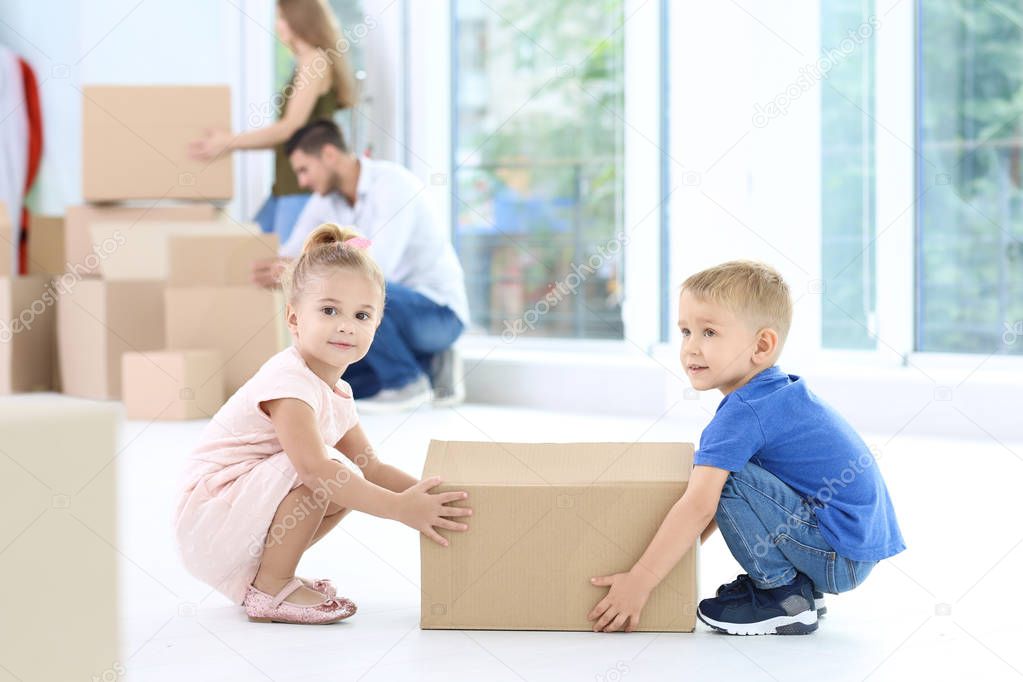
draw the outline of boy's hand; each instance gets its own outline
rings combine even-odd
[[[610,586],[609,593],[587,614],[587,619],[594,622],[593,632],[611,632],[621,630],[624,625],[625,632],[631,632],[637,627],[641,613],[650,595],[652,588],[649,583],[630,571],[607,576],[591,578],[591,584],[599,586]]]
[[[456,531],[465,531],[469,527],[465,524],[456,522],[444,517],[470,516],[472,512],[471,508],[447,506],[449,502],[466,499],[468,495],[465,491],[456,491],[434,494],[427,492],[441,483],[440,477],[434,477],[419,482],[398,495],[399,501],[396,519],[409,526],[418,530],[442,546],[448,546],[449,542],[435,530],[435,527]]]

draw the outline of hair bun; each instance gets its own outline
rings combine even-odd
[[[342,227],[334,223],[324,223],[319,226],[308,235],[304,243],[302,253],[306,253],[314,249],[324,246],[328,246],[337,243],[342,243],[362,236],[352,227]]]

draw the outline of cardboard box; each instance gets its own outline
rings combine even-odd
[[[221,368],[224,360],[218,350],[197,350],[132,352],[122,355],[122,396],[127,418],[145,420],[186,420],[212,417],[224,402]]]
[[[608,591],[590,584],[590,577],[627,571],[639,558],[666,515],[685,490],[693,464],[693,445],[678,443],[586,443],[546,444],[431,441],[422,477],[441,476],[445,482],[433,491],[465,490],[470,494],[464,504],[474,509],[467,532],[440,531],[451,543],[445,548],[421,536],[421,628],[430,629],[592,630],[586,614]],[[695,546],[651,594],[637,631],[689,632],[694,630],[697,599]]]
[[[51,390],[53,383],[53,361],[55,342],[55,313],[53,309],[56,299],[48,277],[37,275],[11,277],[0,277],[0,394],[20,393]]]
[[[195,278],[191,281],[179,275],[172,283],[183,284],[251,284],[251,269],[253,260],[277,257],[277,235],[261,233],[258,225],[227,220],[197,222],[171,221],[139,221],[126,230],[121,223],[98,221],[91,226],[90,232],[93,244],[101,244],[111,241],[119,245],[101,260],[99,268],[102,277],[110,281],[132,279],[169,280],[170,240],[187,236],[204,236],[210,238],[196,244],[197,248],[187,249],[176,258],[176,271],[185,270]],[[238,275],[232,279],[223,275],[229,271]]]
[[[288,334],[284,318],[284,300],[281,292],[261,289],[249,286],[222,286],[167,287],[165,294],[167,348],[171,350],[210,348],[219,350],[225,359],[221,371],[225,393],[228,397],[244,384],[270,357],[287,347]]]
[[[142,221],[153,222],[200,222],[205,223],[216,221],[219,213],[217,208],[210,204],[189,204],[175,205],[164,202],[158,202],[152,206],[97,206],[83,205],[67,207],[65,219],[65,244],[66,266],[61,268],[83,275],[98,275],[100,262],[118,249],[126,239],[125,234],[115,235],[114,242],[94,244],[91,234],[91,226],[97,223],[122,222],[124,234],[132,230],[134,225]]]
[[[64,219],[60,216],[45,216],[31,213],[29,220],[28,241],[28,274],[58,275],[63,273],[67,260],[65,254],[64,239]]]
[[[109,282],[93,279],[83,279],[76,282],[59,297],[57,312],[57,335],[63,392],[70,395],[98,399],[119,399],[121,394],[121,357],[125,352],[157,350],[165,348],[164,319],[164,283],[148,281]]]
[[[16,264],[17,250],[14,242],[15,238],[15,234],[5,202],[0,202],[0,277],[10,276],[16,272]]]
[[[118,574],[124,561],[118,554],[117,466],[109,466],[118,453],[118,406],[48,394],[0,398],[0,441],[5,456],[0,457],[0,478],[6,486],[0,501],[0,547],[4,549],[0,567],[0,583],[8,586],[0,619],[0,658],[4,680],[45,681],[120,677],[112,669],[123,671],[124,651],[118,647]],[[59,652],[54,651],[53,642],[61,642]],[[76,606],[68,607],[71,593]]]
[[[227,86],[97,86],[83,88],[82,178],[83,196],[86,201],[110,201],[175,198],[205,201],[231,198],[234,189],[231,156],[225,155],[211,161],[192,159],[188,152],[188,144],[198,139],[209,129],[231,130],[231,111],[230,92]]]
[[[258,226],[252,225],[251,233],[244,235],[173,235],[168,242],[168,285],[173,286],[214,285],[252,285],[252,265],[259,260],[274,259],[278,257],[278,237],[273,234],[260,234]]]

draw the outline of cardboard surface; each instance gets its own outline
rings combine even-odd
[[[248,380],[272,356],[286,347],[288,337],[284,320],[284,300],[280,291],[269,291],[249,286],[206,286],[168,287],[165,292],[167,342],[166,349],[173,350],[207,348],[220,350],[225,363],[221,371],[226,396],[230,396]]]
[[[175,284],[247,284],[251,282],[251,262],[258,258],[276,257],[278,238],[274,235],[263,235],[255,223],[239,223],[229,220],[195,221],[156,221],[142,220],[125,229],[121,222],[97,221],[90,226],[91,243],[98,244],[114,242],[119,246],[100,261],[99,272],[104,279],[113,281],[131,279],[167,280],[170,274],[171,244],[175,238],[189,236],[205,236],[211,238],[195,244],[200,248],[179,250],[175,260]],[[183,270],[196,279],[190,281],[180,275]]]
[[[278,257],[278,240],[276,235],[259,233],[259,226],[252,224],[245,234],[226,235],[198,234],[176,234],[168,239],[167,277],[169,286],[214,285],[250,285],[252,281],[252,265],[259,260],[274,259]]]
[[[223,361],[220,351],[208,349],[198,350],[131,352],[122,355],[122,396],[127,418],[145,420],[181,420],[210,418],[224,402],[221,368]]]
[[[6,485],[0,501],[0,547],[5,548],[0,565],[0,583],[7,585],[0,622],[0,679],[34,681],[118,679],[117,669],[124,673],[124,652],[118,645],[118,572],[123,559],[118,556],[117,465],[110,466],[117,453],[119,406],[46,394],[0,398],[0,442],[5,456],[0,457],[0,478]],[[71,593],[75,606],[69,607]]]
[[[60,216],[47,216],[35,214],[31,214],[29,219],[28,242],[28,274],[58,275],[64,272],[66,260],[64,241],[64,219]]]
[[[451,541],[447,549],[421,536],[422,601],[420,626],[428,629],[591,630],[586,614],[608,591],[590,584],[590,577],[627,571],[639,558],[666,515],[685,490],[692,467],[694,448],[690,443],[581,443],[547,444],[431,441],[422,477],[439,475],[446,481],[433,491],[466,490],[470,495],[463,505],[474,508],[467,533],[439,531]],[[690,632],[694,629],[697,597],[695,546],[652,593],[638,631]]]
[[[109,201],[176,198],[204,201],[232,198],[233,178],[231,156],[225,155],[211,161],[191,159],[188,153],[188,144],[201,137],[207,129],[231,130],[231,111],[230,92],[228,86],[126,86],[95,85],[83,87],[82,178],[83,196],[86,201]]]
[[[55,299],[46,293],[49,288],[50,278],[39,275],[0,277],[0,394],[5,394],[52,390],[54,381],[53,362],[55,343]]]
[[[62,389],[68,395],[98,399],[119,399],[121,392],[121,357],[125,352],[157,350],[165,347],[164,318],[164,283],[147,281],[108,282],[94,279],[84,279],[76,282],[69,292],[59,297],[57,309],[57,333]]]
[[[212,204],[188,204],[174,205],[167,202],[157,202],[150,206],[100,206],[80,205],[67,207],[65,218],[65,250],[67,269],[83,275],[99,275],[99,262],[114,252],[127,240],[126,234],[132,230],[134,225],[142,221],[151,222],[211,222],[217,220],[219,212]],[[115,221],[122,224],[122,236],[115,235],[114,242],[94,244],[91,235],[91,225],[102,222],[110,223]]]

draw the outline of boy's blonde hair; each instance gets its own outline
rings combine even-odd
[[[336,268],[354,270],[363,274],[377,284],[381,293],[381,306],[383,306],[386,288],[383,274],[364,246],[355,246],[346,242],[362,238],[353,228],[340,226],[333,223],[325,223],[320,225],[309,234],[304,243],[301,255],[287,266],[281,277],[281,283],[287,301],[294,305],[305,290],[310,278],[315,275],[320,275]]]
[[[792,313],[792,302],[788,286],[777,271],[764,263],[745,260],[738,260],[723,263],[690,276],[681,286],[680,293],[687,292],[699,299],[722,305],[744,319],[756,329],[773,328],[779,335],[779,350],[783,345],[791,325]]]

